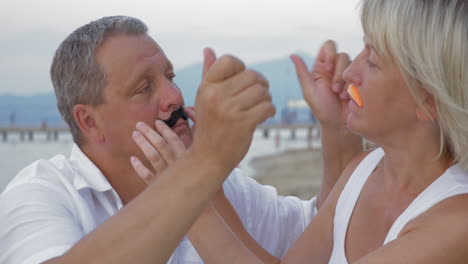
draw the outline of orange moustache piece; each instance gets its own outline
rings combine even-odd
[[[354,102],[360,107],[364,106],[363,105],[362,99],[360,94],[357,88],[357,87],[352,84],[350,84],[347,89],[347,91]]]

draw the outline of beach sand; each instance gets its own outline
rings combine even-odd
[[[305,199],[309,199],[318,193],[322,179],[323,163],[321,150],[308,150],[292,150],[282,153],[253,159],[250,164],[255,171],[254,177],[259,183],[274,186],[280,195],[287,196],[296,196]]]

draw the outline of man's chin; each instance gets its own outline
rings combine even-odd
[[[193,141],[192,135],[190,130],[188,129],[181,131],[178,133],[177,133],[179,137],[186,147],[187,148],[189,148],[191,145]]]

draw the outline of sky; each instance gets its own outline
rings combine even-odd
[[[208,46],[214,48],[217,54],[234,54],[249,64],[283,58],[295,52],[304,52],[314,56],[323,42],[328,39],[337,40],[339,51],[348,52],[353,58],[362,47],[362,31],[359,20],[358,0],[163,0],[144,1],[140,0],[81,0],[77,1],[61,0],[16,0],[0,2],[0,24],[3,25],[0,34],[0,93],[31,94],[52,91],[49,75],[49,67],[55,50],[64,38],[78,27],[98,18],[111,15],[125,15],[137,17],[147,24],[150,34],[161,46],[174,65],[176,70],[192,64],[202,62],[202,49]]]

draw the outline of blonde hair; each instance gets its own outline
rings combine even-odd
[[[458,162],[464,170],[468,170],[468,39],[468,5],[465,0],[363,0],[361,8],[361,20],[365,34],[380,55],[385,56],[392,59],[400,69],[406,82],[417,102],[421,102],[421,88],[434,96],[437,108],[437,122],[441,134],[439,156],[446,150],[452,155],[454,162]]]

